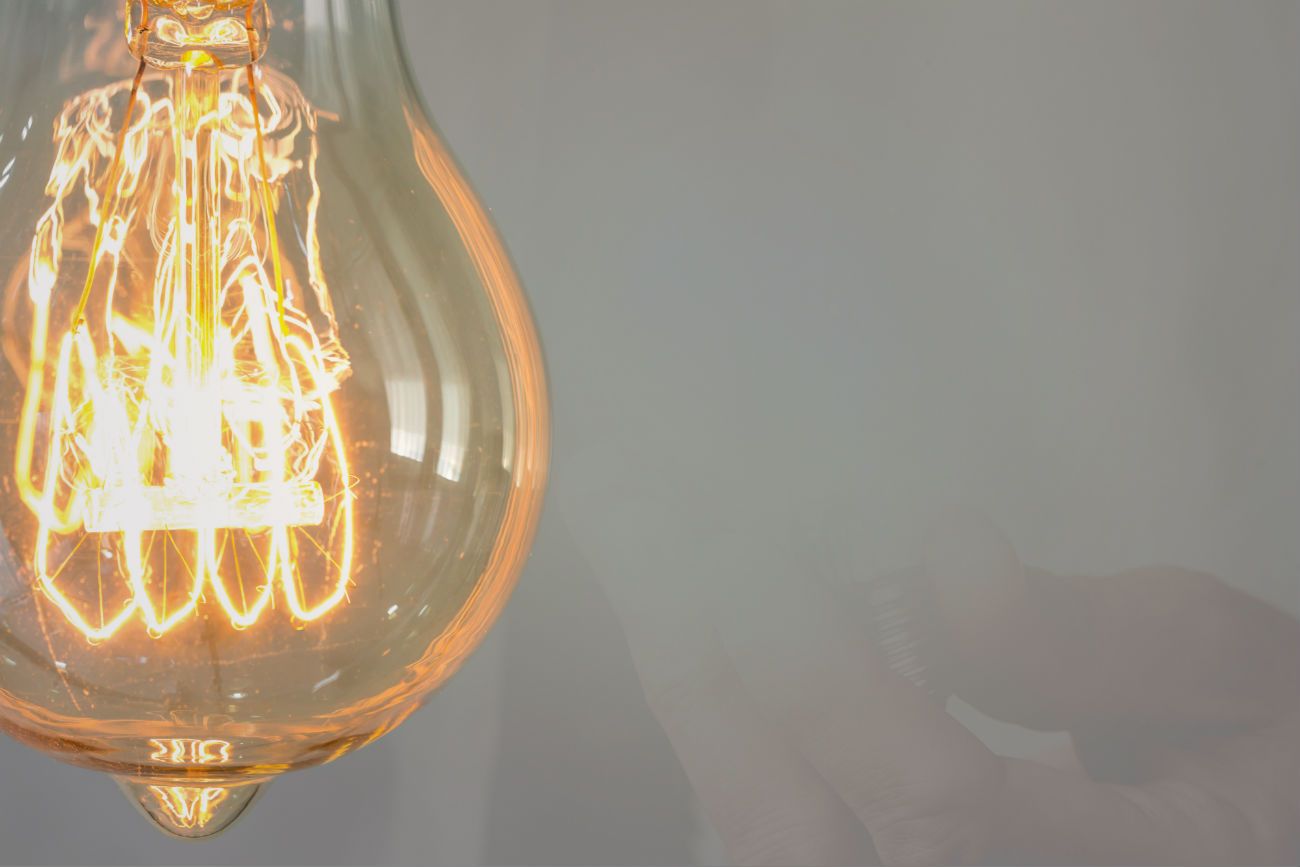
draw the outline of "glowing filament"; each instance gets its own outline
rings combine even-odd
[[[154,752],[149,757],[153,761],[169,764],[190,766],[197,765],[219,765],[228,763],[231,757],[232,745],[226,740],[214,739],[169,738],[167,739],[150,739],[149,743]]]
[[[149,785],[148,790],[155,799],[159,807],[175,827],[188,830],[201,829],[207,826],[215,817],[217,808],[229,797],[229,791],[221,787],[201,787],[165,786]]]
[[[314,117],[291,82],[249,69],[246,78],[188,66],[145,76],[143,60],[121,120],[122,84],[88,92],[67,104],[55,130],[59,154],[46,189],[54,202],[36,227],[27,279],[32,313],[28,387],[21,414],[15,472],[20,493],[37,520],[34,571],[37,585],[71,625],[93,641],[106,640],[134,618],[159,636],[194,615],[203,600],[215,601],[237,629],[255,625],[275,596],[300,621],[318,620],[345,599],[353,558],[353,517],[348,461],[332,397],[348,370],[317,258]],[[293,232],[307,263],[295,273],[280,256],[276,208],[305,205]],[[94,234],[83,292],[65,285],[69,238]],[[214,805],[173,802],[181,822],[201,815]],[[293,200],[291,181],[307,187],[300,200]]]

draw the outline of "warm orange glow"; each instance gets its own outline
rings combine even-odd
[[[334,760],[393,731],[457,670],[495,621],[525,565],[539,517],[548,466],[549,418],[541,349],[519,278],[489,217],[422,111],[388,3],[316,4],[277,0],[114,0],[69,22],[57,10],[23,23],[41,64],[18,63],[10,143],[22,157],[0,181],[12,223],[3,257],[0,388],[11,410],[0,435],[10,496],[1,515],[13,579],[0,584],[0,730],[64,761],[111,774],[134,807],[168,835],[197,840],[229,827],[278,775]]]
[[[259,29],[265,30],[269,15],[264,0],[126,0],[126,37],[138,57],[149,56],[151,64],[159,68],[173,68],[184,66],[191,68],[238,66],[260,58],[263,46],[257,44],[256,34]]]
[[[167,818],[175,828],[188,830],[205,828],[217,814],[217,809],[230,795],[229,789],[221,787],[190,787],[149,785],[148,789]]]
[[[247,76],[221,76],[193,46],[182,66],[146,76],[144,58],[121,117],[122,84],[90,91],[68,103],[57,125],[58,155],[47,189],[53,203],[36,226],[27,279],[32,308],[31,351],[16,454],[16,485],[38,522],[33,565],[39,587],[70,624],[92,641],[106,641],[134,619],[158,637],[193,615],[205,600],[215,601],[237,629],[253,626],[277,595],[299,622],[319,619],[345,600],[355,546],[347,451],[331,397],[350,367],[340,347],[316,253],[314,142],[306,165],[294,155],[297,137],[314,137],[314,120],[291,82],[247,67]],[[295,282],[281,258],[275,223],[278,207],[292,205],[279,189],[291,172],[308,176],[312,191],[303,214],[307,265]],[[64,207],[80,194],[87,201],[94,237],[83,288],[72,315],[66,313],[78,293],[66,260]],[[93,570],[96,580],[67,587],[61,576]],[[302,568],[306,558],[317,558],[319,569]],[[177,580],[188,588],[175,600]]]
[[[483,288],[505,335],[506,359],[513,385],[511,406],[514,432],[510,458],[514,479],[498,537],[482,579],[453,623],[430,648],[418,666],[425,677],[436,679],[450,676],[477,645],[507,602],[536,534],[540,512],[537,506],[549,472],[550,432],[548,390],[539,339],[519,279],[485,209],[481,205],[450,154],[423,118],[409,111],[405,113],[417,165],[447,211],[470,256]],[[379,695],[373,703],[381,706],[389,697]]]
[[[150,739],[149,743],[153,751],[150,756],[150,760],[167,764],[191,766],[198,765],[220,765],[230,762],[232,746],[228,741],[216,739],[170,738],[166,739]]]

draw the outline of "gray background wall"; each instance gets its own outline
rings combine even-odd
[[[668,746],[644,706],[607,589],[625,581],[688,596],[692,559],[723,515],[739,547],[794,538],[821,567],[867,574],[910,562],[929,514],[953,500],[977,504],[1002,525],[1028,560],[1087,573],[1160,560],[1205,569],[1295,611],[1300,560],[1300,244],[1300,5],[1282,2],[899,3],[733,0],[402,0],[406,38],[431,110],[497,219],[530,290],[547,348],[555,395],[555,485],[534,560],[503,622],[458,678],[400,730],[354,757],[282,780],[230,836],[200,847],[166,842],[134,816],[106,778],[65,767],[7,741],[0,745],[0,858],[6,863],[670,863],[720,857]],[[646,512],[641,548],[614,537],[603,522],[611,501],[640,494],[656,485],[674,509]],[[1020,737],[988,727],[989,739]]]

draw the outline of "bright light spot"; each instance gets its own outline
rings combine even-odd
[[[27,277],[33,307],[26,397],[19,417],[15,475],[21,497],[38,520],[33,567],[40,590],[89,641],[107,640],[132,619],[159,636],[209,604],[218,604],[236,629],[254,625],[277,593],[294,619],[316,621],[346,599],[353,554],[353,500],[348,459],[332,401],[349,364],[333,331],[318,332],[309,313],[287,292],[274,215],[285,177],[300,170],[315,188],[314,161],[304,165],[293,138],[314,134],[306,101],[288,79],[269,74],[256,88],[221,85],[217,75],[180,69],[132,94],[128,81],[89,91],[67,102],[55,127],[56,161],[48,185],[52,201],[35,228]],[[187,581],[182,599],[160,596],[168,572]],[[317,244],[315,204],[307,210],[301,236],[310,248]],[[65,261],[84,261],[89,246],[88,275],[61,275]],[[304,276],[325,291],[314,255]],[[76,317],[65,312],[68,293],[82,294]],[[77,233],[68,210],[88,207]],[[277,132],[276,148],[264,146],[263,125]]]
[[[427,441],[426,427],[427,421],[424,386],[421,380],[393,378],[384,382],[391,421],[390,450],[395,455],[418,461],[423,459]]]
[[[313,685],[312,692],[314,693],[339,679],[341,672],[336,670],[335,672]]]

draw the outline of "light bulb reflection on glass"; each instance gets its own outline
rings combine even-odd
[[[495,233],[425,118],[409,82],[387,2],[323,0],[87,0],[77,16],[17,3],[16,27],[68,28],[79,69],[51,71],[47,92],[22,95],[50,121],[50,141],[24,131],[15,159],[45,164],[45,180],[0,188],[8,278],[4,341],[14,422],[5,430],[14,458],[12,501],[2,512],[14,575],[0,594],[0,720],[10,731],[69,760],[112,771],[146,812],[173,833],[200,837],[228,824],[273,773],[336,757],[392,728],[457,666],[498,612],[527,554],[544,481],[547,443],[544,377],[527,305]],[[129,48],[133,76],[112,75]],[[126,38],[104,38],[115,12]],[[26,216],[26,250],[16,246]]]

